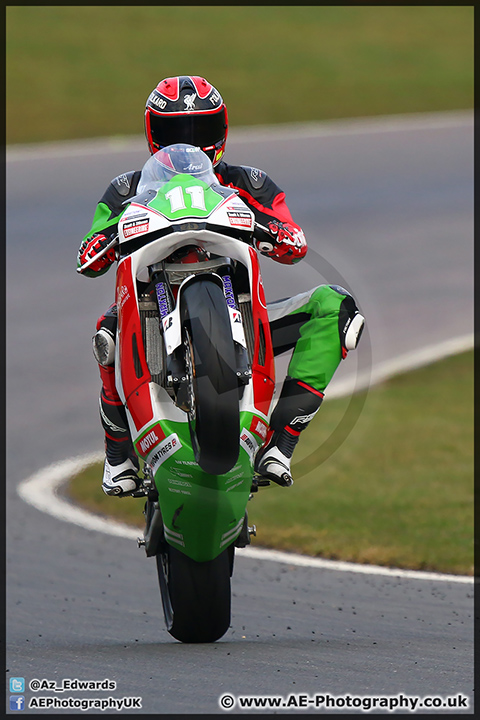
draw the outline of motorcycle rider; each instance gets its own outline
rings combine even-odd
[[[255,473],[284,486],[293,483],[290,466],[292,455],[300,435],[320,408],[325,390],[340,362],[358,342],[365,322],[353,298],[345,289],[335,285],[321,285],[304,293],[268,304],[274,355],[294,349],[277,404],[272,414],[265,443],[258,451],[255,460]],[[182,142],[200,147],[211,160],[220,184],[237,190],[240,197],[254,213],[255,219],[264,229],[255,231],[256,250],[277,262],[290,265],[300,261],[308,252],[303,230],[293,220],[285,200],[285,194],[263,171],[253,167],[229,165],[223,160],[228,130],[227,108],[218,90],[203,78],[196,76],[179,76],[163,79],[147,98],[144,121],[147,143],[151,154],[169,145]],[[100,416],[105,435],[105,460],[102,487],[107,495],[127,496],[139,486],[138,461],[133,449],[125,409],[116,389],[114,364],[117,315],[116,305],[112,304],[98,320],[93,341],[93,351],[99,367],[102,384],[100,396]],[[77,268],[100,255],[83,273],[90,277],[102,276],[116,259],[115,249],[105,250],[117,233],[118,218],[125,208],[124,202],[135,195],[141,171],[130,171],[114,178],[98,203],[91,228],[81,243],[77,258]]]

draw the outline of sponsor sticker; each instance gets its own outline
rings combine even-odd
[[[173,468],[170,468],[170,472],[175,475],[182,478],[193,478],[193,474],[184,472],[183,471],[175,467],[171,467]]]
[[[161,441],[165,439],[165,434],[161,428],[160,425],[156,425],[153,429],[149,430],[140,440],[136,442],[135,446],[138,452],[145,458]]]
[[[252,217],[250,213],[241,211],[227,211],[228,218],[231,225],[234,226],[244,227],[251,228],[252,224]]]
[[[127,222],[140,218],[144,218],[149,214],[145,212],[136,212],[130,213],[123,215],[122,221]]]
[[[160,313],[162,320],[169,312],[169,306],[167,296],[167,292],[165,283],[160,282],[155,285],[156,292],[159,308]]]
[[[258,446],[254,438],[248,430],[243,429],[240,436],[240,444],[252,459],[256,451]]]
[[[191,488],[193,484],[187,481],[174,478],[168,478],[168,483],[175,485]]]
[[[265,440],[267,435],[268,425],[262,420],[254,415],[250,427],[250,431],[256,434],[264,440]]]
[[[137,220],[130,222],[126,222],[123,226],[123,233],[125,237],[129,237],[135,235],[141,234],[148,231],[149,225],[149,219],[143,219],[141,220]]]
[[[126,285],[120,286],[117,291],[117,305],[119,309],[121,309],[125,303],[130,297],[129,288]]]
[[[153,456],[149,460],[149,462],[152,467],[154,474],[158,468],[166,459],[179,450],[182,446],[177,434],[174,433],[167,437],[156,447],[156,451]]]
[[[226,275],[222,277],[222,279],[226,301],[229,306],[235,310],[236,306],[235,298],[232,284],[230,276]]]

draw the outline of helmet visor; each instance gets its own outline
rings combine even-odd
[[[203,148],[210,147],[225,139],[227,125],[224,108],[220,112],[203,114],[193,113],[186,115],[158,115],[153,112],[149,112],[150,132],[152,142],[160,148],[177,143],[184,143]]]

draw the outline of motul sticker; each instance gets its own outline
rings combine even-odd
[[[256,451],[258,446],[254,438],[245,428],[240,435],[240,444],[251,458]]]
[[[125,237],[129,237],[133,235],[137,235],[148,231],[149,225],[149,219],[141,220],[137,220],[130,222],[125,223],[123,226],[123,233]]]
[[[149,460],[149,464],[150,464],[154,473],[155,473],[157,469],[166,459],[179,450],[182,446],[177,434],[175,433],[166,438],[159,444],[155,453]]]
[[[262,438],[262,440],[265,440],[267,435],[268,425],[264,421],[259,418],[254,416],[251,423],[249,430],[253,432]]]
[[[135,446],[139,454],[145,457],[163,440],[165,439],[165,435],[163,431],[159,425],[157,425],[135,444]]]
[[[227,214],[229,218],[229,221],[232,226],[238,226],[251,228],[252,224],[252,218],[251,214],[247,212],[237,211],[228,211]]]

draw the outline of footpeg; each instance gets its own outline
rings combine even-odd
[[[251,543],[250,539],[252,535],[256,537],[256,525],[248,526],[248,516],[246,511],[245,515],[243,525],[239,534],[237,538],[234,543],[235,547],[240,548],[245,547]]]
[[[253,493],[258,492],[258,488],[261,487],[265,487],[270,485],[271,484],[270,480],[266,478],[259,475],[254,475],[252,479],[251,493]]]

